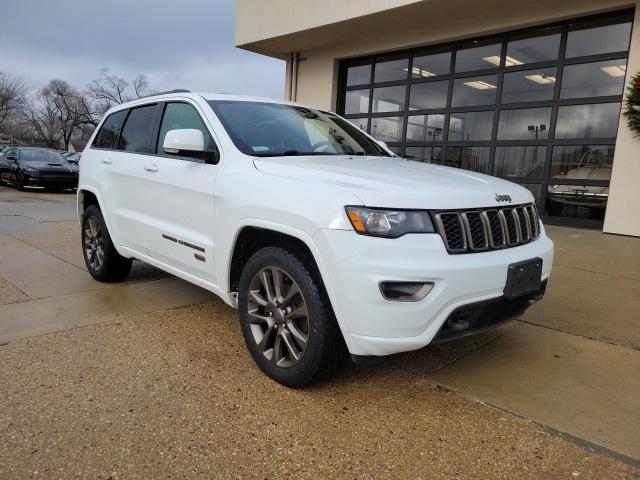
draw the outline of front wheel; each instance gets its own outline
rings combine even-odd
[[[88,270],[94,279],[103,282],[113,282],[123,280],[129,273],[133,261],[124,257],[119,254],[112,242],[103,217],[101,212],[96,206],[92,205],[85,210],[82,221],[81,237],[85,262]]]
[[[22,173],[18,172],[16,175],[16,180],[15,185],[18,191],[23,191],[25,190],[24,181],[24,177]]]
[[[289,251],[278,247],[265,247],[251,256],[242,272],[238,294],[238,304],[242,330],[246,345],[256,363],[264,373],[285,386],[297,388],[306,386],[317,380],[320,375],[328,373],[341,364],[346,357],[346,347],[325,292],[314,270]]]

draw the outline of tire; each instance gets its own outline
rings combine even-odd
[[[118,253],[112,242],[101,212],[99,208],[94,205],[90,205],[85,211],[82,219],[81,238],[82,242],[83,254],[87,268],[93,278],[101,282],[117,282],[125,279],[130,271],[132,263],[132,259],[125,258]]]
[[[285,386],[293,388],[305,387],[317,381],[320,377],[331,373],[345,362],[348,352],[320,277],[311,261],[304,261],[302,256],[278,247],[265,247],[253,254],[247,262],[241,274],[238,292],[238,303],[241,326],[246,345],[256,364],[266,375]],[[280,279],[280,297],[277,296],[276,277]],[[267,291],[264,284],[269,284],[271,292]]]
[[[24,181],[23,174],[19,172],[16,175],[16,180],[15,185],[17,190],[20,191],[25,191]]]

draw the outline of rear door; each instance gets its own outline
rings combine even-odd
[[[219,165],[212,163],[219,155],[211,132],[205,123],[203,113],[197,104],[185,100],[165,103],[160,106],[161,119],[154,140],[154,156],[145,158],[143,181],[139,186],[144,193],[146,201],[141,203],[142,215],[146,220],[144,236],[149,255],[175,267],[211,281],[215,282],[213,259],[214,241],[213,235],[214,187]],[[205,154],[184,152],[177,155],[165,153],[163,149],[164,138],[169,130],[185,128],[202,130],[205,140]]]
[[[145,212],[147,203],[154,201],[145,190],[146,171],[144,167],[148,162],[148,157],[153,151],[153,139],[159,104],[153,103],[130,108],[126,113],[126,117],[115,141],[115,148],[105,150],[100,156],[101,180],[101,191],[104,198],[111,224],[116,232],[117,243],[143,253],[147,253],[145,236],[148,229],[148,225],[154,221]]]

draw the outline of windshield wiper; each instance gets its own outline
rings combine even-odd
[[[260,157],[267,157],[290,156],[311,156],[332,155],[343,155],[339,153],[329,152],[321,152],[305,151],[291,150],[287,150],[283,152],[269,153],[257,154],[253,154]]]

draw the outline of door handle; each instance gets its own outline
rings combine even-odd
[[[159,171],[159,167],[155,164],[148,164],[150,165],[145,165],[144,168],[146,171],[153,172],[157,172]]]
[[[101,162],[104,164],[112,164],[113,162],[114,161],[110,158],[101,158]]]

